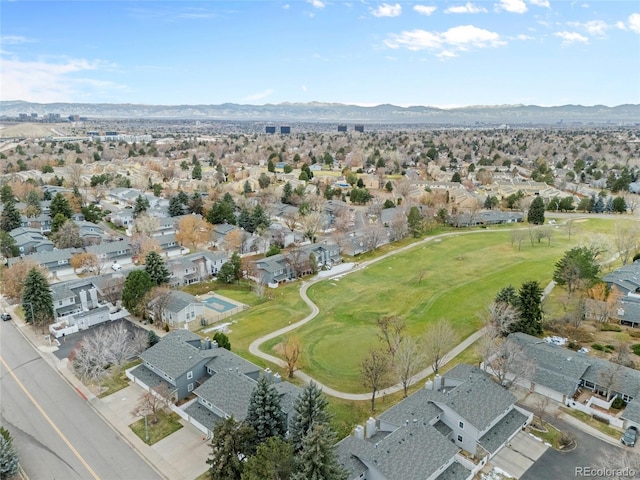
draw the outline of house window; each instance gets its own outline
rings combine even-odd
[[[188,386],[188,392],[194,391],[193,390],[193,383],[189,383]]]
[[[464,429],[464,423],[463,421],[459,421],[459,428]]]
[[[458,442],[462,442],[463,441],[463,437],[460,435],[458,435],[457,438]]]
[[[190,370],[187,374],[187,379],[192,379],[193,377],[193,372],[191,371]]]

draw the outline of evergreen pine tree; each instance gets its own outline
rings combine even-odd
[[[144,270],[132,270],[127,276],[124,283],[122,294],[122,302],[125,308],[130,312],[134,314],[138,313],[142,313],[141,303],[145,295],[154,287],[154,283],[151,279],[150,275]]]
[[[21,216],[15,205],[13,201],[8,201],[4,204],[4,208],[0,217],[0,230],[5,230],[3,231],[9,232],[14,229],[19,227],[22,225],[22,221]]]
[[[296,471],[291,478],[293,480],[346,480],[347,474],[340,466],[337,461],[334,449],[335,438],[333,433],[327,425],[318,424],[314,426],[310,432],[304,437],[303,442],[302,449],[299,454],[297,464]]]
[[[18,473],[19,467],[19,457],[13,445],[13,440],[9,432],[4,427],[0,427],[0,478],[2,480],[11,478]]]
[[[36,268],[32,268],[28,273],[24,282],[24,286],[22,298],[22,306],[27,322],[37,325],[45,325],[52,321],[54,316],[52,296],[47,279],[41,271]]]
[[[408,228],[413,237],[417,238],[421,236],[423,232],[423,224],[419,209],[415,206],[412,206],[410,209],[407,220],[408,220]]]
[[[252,428],[245,423],[239,423],[232,417],[216,424],[213,431],[213,438],[211,442],[212,454],[206,462],[210,466],[209,471],[211,480],[240,480],[244,467],[244,458],[250,456],[254,451],[253,446],[255,433]]]
[[[169,215],[172,217],[183,215],[184,213],[183,205],[178,196],[174,196],[170,198],[168,210]]]
[[[538,195],[533,201],[529,209],[528,214],[527,221],[533,224],[540,225],[544,224],[545,218],[545,207],[543,199]]]
[[[141,213],[145,212],[149,207],[150,206],[149,202],[147,198],[142,196],[143,195],[139,195],[136,200],[134,207],[133,212],[134,217],[138,217]]]
[[[286,417],[282,410],[278,393],[271,381],[264,376],[261,376],[256,387],[252,392],[249,405],[246,419],[246,423],[252,427],[256,433],[255,441],[256,445],[261,443],[272,437],[284,438],[287,429],[286,422]]]
[[[9,185],[5,183],[0,188],[0,201],[4,204],[8,203],[9,202],[15,202],[15,197],[10,185]]]
[[[283,189],[283,193],[281,199],[282,203],[288,204],[291,203],[291,198],[293,194],[293,189],[289,181],[284,185]]]
[[[257,448],[256,454],[248,459],[245,464],[241,478],[243,480],[285,480],[289,479],[295,468],[294,452],[291,444],[276,437],[271,437],[264,443],[260,444]]]
[[[50,215],[53,219],[57,214],[61,214],[67,218],[69,218],[72,216],[73,212],[70,205],[68,201],[61,193],[57,193],[51,201],[50,206]]]
[[[518,294],[519,299],[518,304],[519,313],[520,313],[519,319],[512,327],[513,331],[525,333],[531,335],[542,335],[542,299],[543,291],[537,281],[530,281],[522,284]]]
[[[294,412],[292,416],[290,430],[290,439],[296,451],[302,450],[303,439],[311,430],[316,425],[327,425],[329,421],[329,415],[326,410],[327,404],[328,403],[320,388],[312,381],[303,390],[297,398],[294,407]]]
[[[145,270],[149,275],[152,281],[156,285],[160,285],[168,283],[170,274],[165,264],[163,259],[158,252],[150,251],[145,258]]]
[[[603,213],[605,209],[605,206],[604,201],[602,197],[598,197],[594,205],[593,212],[598,213]]]
[[[194,166],[192,170],[192,179],[201,180],[202,178],[202,169],[200,164],[199,162],[194,165]]]

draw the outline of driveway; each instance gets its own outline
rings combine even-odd
[[[510,443],[499,452],[490,462],[491,465],[498,468],[507,473],[512,477],[517,479],[522,477],[547,450],[547,446],[527,433],[521,431],[512,439]]]
[[[595,467],[597,462],[600,457],[613,455],[619,451],[621,447],[612,445],[586,433],[561,420],[554,420],[553,425],[569,434],[576,440],[576,448],[569,452],[560,452],[549,448],[521,478],[521,480],[562,479],[576,478],[576,467]]]

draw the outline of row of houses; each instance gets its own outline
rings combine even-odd
[[[625,265],[603,277],[603,281],[610,287],[615,287],[621,296],[617,307],[611,316],[622,324],[635,327],[640,326],[640,259],[635,262]]]
[[[596,357],[576,352],[523,333],[511,333],[507,339],[512,349],[523,353],[510,370],[514,375],[519,362],[527,362],[531,367],[527,375],[512,377],[516,383],[530,391],[538,393],[573,408],[585,409],[575,401],[581,392],[587,391],[592,393],[596,399],[595,403],[601,410],[592,412],[600,415],[619,427],[632,425],[640,428],[640,371]],[[606,413],[617,396],[627,405],[619,418]],[[486,365],[487,370],[491,371],[491,363]]]
[[[251,395],[261,375],[265,375],[273,381],[274,386],[280,397],[280,403],[288,422],[293,412],[294,402],[302,390],[288,382],[283,381],[279,374],[272,374],[269,369],[264,371],[259,367],[228,350],[218,347],[217,343],[182,329],[170,332],[160,342],[141,353],[142,364],[127,372],[128,377],[147,390],[163,386],[176,403],[190,397],[189,401],[174,410],[207,435],[211,436],[216,423],[232,416],[241,422],[246,417]]]

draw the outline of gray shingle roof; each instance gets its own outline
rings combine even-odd
[[[478,443],[486,450],[491,453],[493,453],[510,437],[516,432],[521,429],[527,420],[527,416],[515,409],[513,409],[495,425],[479,439]]]
[[[196,395],[210,402],[226,414],[240,421],[246,417],[251,395],[257,384],[254,380],[240,373],[223,371],[214,375],[194,391]]]
[[[637,261],[630,264],[625,265],[603,277],[603,281],[614,284],[621,288],[625,293],[630,292],[635,292],[640,286],[640,261]]]
[[[140,356],[142,360],[149,363],[156,368],[164,372],[171,377],[175,379],[190,370],[199,363],[211,357],[214,353],[214,349],[206,350],[202,350],[186,342],[189,341],[200,342],[200,336],[182,329],[171,332],[164,337],[155,345],[144,351]]]
[[[536,384],[542,385],[569,396],[574,394],[580,380],[590,364],[590,358],[561,347],[549,344],[538,338],[520,332],[509,335],[508,340],[514,342],[524,348],[524,353],[536,363],[536,368],[533,380]]]
[[[111,242],[107,242],[86,247],[87,252],[92,253],[98,255],[104,254],[108,254],[121,251],[131,252],[131,247],[128,240],[121,240],[119,241]]]
[[[175,313],[177,313],[181,311],[188,306],[192,304],[201,305],[202,303],[197,300],[194,296],[182,291],[174,290],[170,291],[165,310]]]
[[[629,402],[622,413],[621,418],[625,420],[628,420],[640,425],[640,398],[636,398]]]
[[[421,480],[428,478],[449,462],[460,449],[444,437],[432,426],[427,423],[417,422],[400,428],[388,435],[381,441],[376,444],[370,441],[358,439],[352,436],[346,438],[337,444],[338,461],[351,472],[350,478],[358,478],[359,474],[365,471],[362,466],[366,465],[381,472],[386,479]]]

